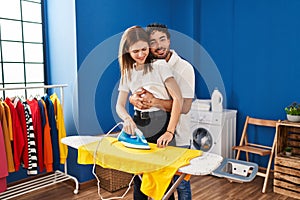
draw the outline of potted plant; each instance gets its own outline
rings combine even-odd
[[[292,154],[292,147],[286,147],[284,150],[284,151],[287,156],[291,156]]]
[[[300,120],[300,104],[296,103],[298,102],[293,102],[292,104],[286,107],[285,106],[285,111],[287,115],[287,119],[290,121],[295,122],[299,122]]]

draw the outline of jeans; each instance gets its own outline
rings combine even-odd
[[[191,192],[190,181],[187,181],[183,179],[181,183],[178,185],[177,190],[178,200],[190,200],[192,199]],[[179,177],[180,176],[176,175],[174,177],[174,181],[176,181]]]
[[[191,190],[190,181],[191,180],[187,181],[183,179],[181,183],[179,184],[177,188],[178,200],[190,200],[192,199]],[[177,176],[176,174],[174,177],[174,182],[179,178],[178,174]],[[189,150],[190,146],[177,146],[183,148],[188,148]]]

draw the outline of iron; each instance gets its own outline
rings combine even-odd
[[[127,133],[122,129],[120,133],[117,138],[119,142],[120,141],[125,146],[129,148],[142,149],[150,149],[150,147],[142,132],[137,127],[135,130],[135,135],[132,135]]]

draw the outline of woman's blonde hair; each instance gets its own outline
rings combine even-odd
[[[148,43],[149,45],[149,37],[147,33],[142,27],[138,26],[133,26],[127,29],[126,29],[122,36],[119,47],[119,53],[118,58],[120,66],[121,76],[121,81],[123,81],[123,79],[127,71],[129,80],[131,80],[131,73],[135,62],[134,60],[131,56],[129,50],[130,46],[134,44],[139,41],[144,41]],[[149,50],[149,54],[147,57],[145,61],[144,72],[144,74],[148,72],[148,71],[152,71],[152,64],[151,66],[152,61],[151,54]]]

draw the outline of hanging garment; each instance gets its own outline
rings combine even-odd
[[[28,102],[23,102],[24,108],[24,112],[26,120],[27,128],[28,149],[28,159],[29,157],[27,173],[29,175],[36,175],[37,173],[37,153],[35,141],[33,126],[32,119],[31,111],[29,105],[26,103]]]
[[[6,102],[4,100],[2,103],[4,108],[5,116],[6,114],[7,126],[8,128],[10,141],[13,141],[13,137],[12,124],[12,119],[10,109]]]
[[[43,133],[43,145],[44,159],[44,163],[46,170],[46,172],[52,172],[53,170],[53,158],[52,145],[50,131],[50,126],[48,120],[47,109],[44,101],[42,99],[38,101],[38,103],[40,108],[41,118]]]
[[[49,96],[50,95],[46,95],[42,97],[42,100],[44,100],[47,109],[48,119],[50,127],[50,130],[53,154],[53,169],[55,170],[59,169],[60,161],[59,152],[58,133],[56,123],[54,108],[53,104]]]
[[[63,144],[60,142],[62,138],[66,137],[66,133],[64,121],[63,109],[59,99],[56,93],[55,93],[50,96],[51,101],[53,102],[56,119],[56,124],[58,132],[58,136],[60,155],[60,163],[63,164],[66,162],[68,151],[67,145]]]
[[[6,117],[5,109],[2,101],[0,104],[0,119],[3,132],[4,141],[6,154],[7,162],[8,172],[15,172],[12,149],[10,139],[10,133],[8,127],[8,123]]]
[[[11,115],[12,126],[13,136],[13,155],[14,159],[15,169],[17,171],[19,170],[21,161],[22,155],[24,148],[24,140],[22,128],[21,126],[17,112],[11,100],[12,99],[6,98],[5,101],[6,103],[9,107]]]
[[[2,192],[6,190],[7,188],[6,180],[6,176],[8,176],[8,169],[6,164],[2,164],[4,163],[7,163],[4,141],[4,138],[1,123],[0,124],[0,158],[2,163],[0,166],[0,192]]]
[[[34,99],[30,100],[26,100],[30,108],[32,116],[33,127],[35,138],[36,143],[37,155],[39,171],[42,172],[44,171],[44,167],[43,148],[43,139],[42,126],[40,109],[38,103],[37,99]]]
[[[22,100],[18,98],[14,98],[13,103],[17,112],[19,119],[22,130],[22,133],[24,141],[24,150],[22,156],[22,160],[25,168],[27,169],[28,167],[28,149],[27,132],[26,121],[24,113],[24,107],[22,103]]]

